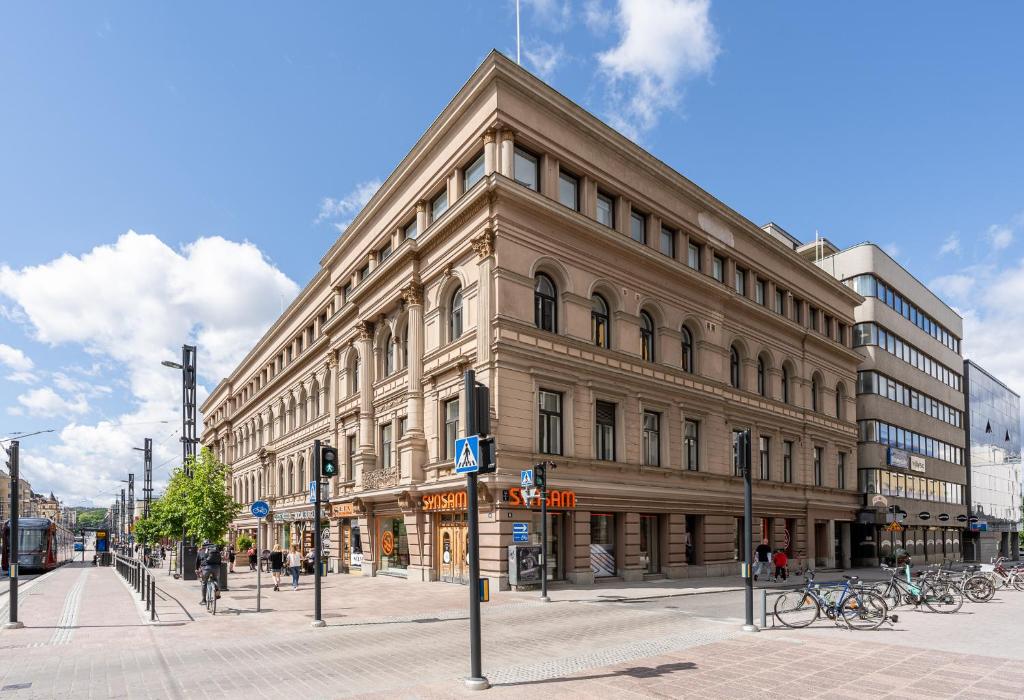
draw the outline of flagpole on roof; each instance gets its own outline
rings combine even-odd
[[[516,8],[516,39],[517,61],[517,65],[521,65],[520,46],[520,4],[519,0],[516,0],[515,6]]]

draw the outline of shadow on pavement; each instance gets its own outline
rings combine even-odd
[[[694,670],[698,667],[692,662],[677,662],[675,663],[663,664],[653,667],[632,667],[615,671],[610,673],[563,677],[540,680],[494,684],[494,687],[509,687],[590,680],[614,678],[619,677],[644,678],[652,678],[669,675],[679,671]]]

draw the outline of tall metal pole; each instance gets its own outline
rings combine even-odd
[[[134,490],[135,478],[134,473],[130,473],[128,481],[128,513],[127,517],[128,529],[128,534],[130,534],[134,524],[135,510],[135,497]]]
[[[321,519],[320,515],[321,503],[320,458],[321,442],[318,438],[314,443],[312,462],[312,468],[315,486],[314,513],[314,617],[312,627],[324,627],[326,623],[322,620],[321,607]]]
[[[120,539],[122,546],[127,539],[126,534],[127,534],[126,523],[126,491],[122,487],[120,497],[120,508],[119,513],[120,521],[119,525],[120,529]]]
[[[13,629],[22,628],[23,624],[18,619],[18,594],[19,556],[18,551],[19,533],[19,443],[17,440],[11,442],[8,449],[10,474],[10,514],[9,531],[10,543],[8,548],[9,564],[9,621],[4,625],[4,629]]]
[[[544,477],[540,494],[541,500],[541,596],[540,600],[546,602],[550,600],[548,596],[547,575],[548,537],[546,495],[547,497],[547,480],[549,476],[547,470],[551,463],[544,463]]]
[[[152,438],[145,438],[144,443],[144,483],[143,487],[144,499],[144,507],[143,516],[149,518],[152,499]]]
[[[256,551],[257,561],[257,578],[256,601],[256,613],[261,612],[261,579],[262,565],[260,560],[262,549],[262,528],[264,520],[261,516],[258,520],[257,535],[257,547]]]
[[[490,687],[488,680],[482,675],[481,645],[479,544],[477,474],[471,471],[467,476],[467,511],[469,543],[469,582],[471,669],[470,676],[465,679],[465,685],[470,689],[486,689]],[[464,379],[467,436],[477,435],[476,388],[474,369],[467,369]]]
[[[754,623],[753,585],[752,570],[752,524],[753,520],[752,511],[751,431],[748,427],[741,434],[742,443],[739,447],[739,457],[742,461],[742,469],[744,481],[744,535],[743,539],[745,552],[744,557],[746,563],[744,567],[745,579],[745,623],[742,627],[743,631],[754,632],[758,631],[758,627]]]

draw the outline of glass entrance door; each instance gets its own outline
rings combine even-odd
[[[659,549],[659,516],[655,515],[641,514],[640,519],[640,564],[645,573],[654,574],[660,572]]]
[[[468,583],[468,531],[465,514],[442,514],[438,528],[437,547],[436,557],[439,580],[451,583]]]

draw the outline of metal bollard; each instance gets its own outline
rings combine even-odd
[[[155,579],[151,578],[150,582],[151,594],[150,619],[151,621],[155,621],[156,617],[156,590]]]
[[[144,568],[140,568],[140,583],[139,588],[140,600],[144,600],[146,596],[147,590],[146,573]]]

